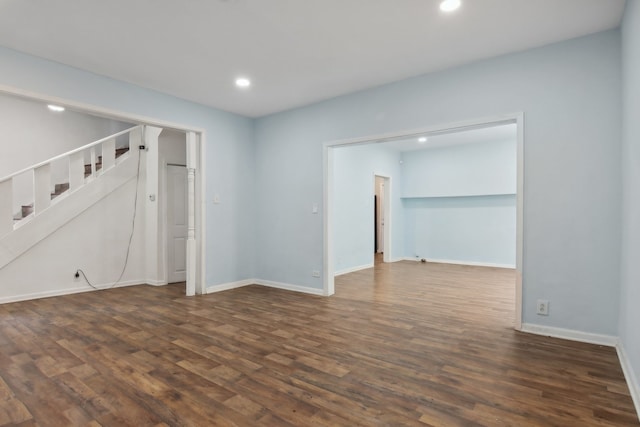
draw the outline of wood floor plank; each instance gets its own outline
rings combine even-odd
[[[611,348],[514,332],[514,270],[428,263],[398,262],[336,277],[336,295],[327,298],[255,286],[190,298],[184,297],[184,284],[161,287],[140,286],[0,305],[0,425],[47,426],[76,425],[99,426],[429,426],[640,426],[615,350]]]

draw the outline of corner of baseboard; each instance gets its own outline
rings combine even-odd
[[[576,330],[526,323],[522,324],[521,332],[529,333],[539,335],[581,342],[612,347],[616,347],[619,341],[619,338],[615,336],[585,332]]]
[[[616,346],[616,349],[625,378],[638,416],[640,422],[640,384],[633,368],[628,358],[622,341],[619,340]]]
[[[246,279],[243,280],[215,285],[207,286],[206,290],[206,294],[210,294],[239,288],[253,284],[257,284],[255,279]]]
[[[210,294],[223,291],[235,289],[251,285],[256,285],[297,292],[321,296],[325,295],[323,289],[302,286],[279,282],[252,278],[253,279],[248,279],[216,285],[207,286],[206,290],[206,294]]]
[[[262,286],[285,290],[293,291],[303,293],[320,296],[324,296],[324,290],[320,288],[314,288],[303,286],[273,281],[258,279],[256,279],[254,283]]]
[[[508,269],[514,269],[517,267],[513,264],[508,264],[485,262],[470,261],[460,260],[438,259],[433,259],[427,258],[426,261],[432,263],[448,264],[461,265],[483,267],[501,268]]]
[[[358,266],[344,269],[334,272],[334,277],[335,277],[347,274],[374,267],[374,263],[369,263],[362,265]]]

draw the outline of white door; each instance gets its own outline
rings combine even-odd
[[[167,242],[168,246],[167,251],[168,282],[173,283],[186,281],[186,252],[187,230],[187,172],[186,167],[169,165],[167,168]]]

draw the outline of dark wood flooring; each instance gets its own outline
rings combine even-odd
[[[588,426],[639,425],[614,349],[514,332],[513,327],[514,272],[510,270],[400,261],[336,278],[336,296],[325,298],[254,286],[198,297],[184,298],[182,286],[123,288],[10,304],[0,306],[0,425],[86,426],[200,426],[223,425],[252,426],[508,426]]]

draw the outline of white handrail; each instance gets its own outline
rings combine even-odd
[[[56,156],[49,159],[36,164],[25,168],[0,179],[0,183],[4,182],[30,170],[35,169],[52,162],[71,155],[89,148],[100,144],[104,142],[117,137],[131,132],[143,126],[139,125],[133,127],[114,134],[93,142],[86,145]]]

